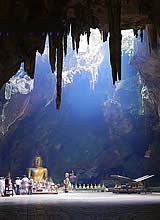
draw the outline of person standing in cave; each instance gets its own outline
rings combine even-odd
[[[24,177],[22,179],[22,193],[24,194],[28,194],[28,184],[29,180],[27,176],[25,174]]]
[[[33,189],[33,183],[34,183],[32,178],[29,178],[28,185],[28,195],[32,195]]]
[[[0,196],[4,196],[5,186],[5,182],[4,177],[0,177]]]
[[[69,177],[69,173],[65,173],[64,184],[64,189],[65,193],[68,193],[70,184],[71,184],[70,181]]]
[[[9,191],[10,184],[10,180],[9,176],[6,176],[5,181],[5,194],[6,196],[6,192]]]
[[[16,189],[16,195],[20,195],[21,185],[21,179],[18,177],[17,176],[15,181]]]
[[[70,182],[73,188],[74,190],[75,188],[76,183],[77,185],[77,177],[74,172],[73,169],[69,176]]]

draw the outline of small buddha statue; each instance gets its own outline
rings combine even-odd
[[[90,189],[89,185],[88,183],[86,188],[89,189]]]
[[[91,184],[90,189],[93,189],[93,184]]]
[[[38,155],[39,156],[35,156],[35,158],[33,160],[33,168],[29,168],[28,171],[28,178],[32,178],[34,181],[35,182],[39,182],[44,180],[48,178],[48,172],[47,168],[42,167],[42,158]]]

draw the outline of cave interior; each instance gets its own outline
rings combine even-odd
[[[160,38],[160,5],[159,0],[80,0],[76,1],[72,0],[41,0],[37,1],[27,0],[18,0],[14,1],[6,0],[0,0],[0,61],[1,115],[0,172],[4,175],[9,171],[15,175],[21,175],[30,164],[31,158],[37,151],[42,154],[47,165],[52,169],[51,174],[56,180],[60,181],[66,168],[70,170],[73,165],[80,177],[80,181],[86,181],[90,178],[94,182],[109,174],[117,173],[136,177],[148,173],[158,173],[160,161],[160,91],[159,86],[160,78],[159,74],[160,60],[159,50]],[[108,84],[113,85],[125,79],[122,69],[122,64],[127,57],[122,59],[122,30],[132,30],[135,40],[135,52],[131,61],[134,71],[138,72],[141,79],[141,90],[143,114],[137,113],[132,117],[127,115],[129,111],[124,116],[117,102],[110,103],[106,101],[104,107],[113,111],[109,119],[106,115],[108,133],[104,144],[105,133],[102,128],[102,139],[98,139],[100,130],[95,128],[94,124],[100,128],[105,126],[101,119],[92,117],[92,110],[87,101],[83,103],[90,113],[90,117],[81,119],[82,126],[77,126],[72,122],[77,119],[70,109],[70,105],[64,104],[65,100],[63,93],[63,72],[64,60],[68,53],[69,36],[71,37],[72,49],[77,55],[79,52],[81,35],[86,37],[89,46],[92,29],[98,29],[101,36],[101,42],[108,42],[109,55],[104,62],[111,63],[111,80]],[[24,71],[30,79],[34,79],[36,70],[36,53],[43,55],[45,51],[46,39],[48,40],[48,58],[51,71],[56,79],[56,84],[49,87],[56,90],[56,94],[51,102],[55,101],[56,107],[54,114],[50,113],[55,106],[48,101],[44,105],[47,86],[44,90],[43,86],[46,82],[52,84],[47,75],[41,73],[41,81],[32,97],[27,95],[19,97],[15,95],[13,101],[5,100],[5,89],[8,81],[15,76],[23,64]],[[80,142],[82,146],[90,138],[91,142],[87,150],[81,156],[84,160],[84,167],[78,157],[79,150],[84,150],[76,143]],[[78,93],[77,97],[81,97],[76,89],[84,89],[75,84],[75,90],[69,89],[73,96]],[[90,153],[94,144],[100,147],[98,154]],[[129,88],[133,85],[129,78],[123,87]],[[67,126],[71,126],[71,132],[68,131],[70,142],[67,143]],[[81,136],[76,142],[73,135],[77,132]],[[68,156],[75,151],[77,155],[72,158]],[[88,126],[88,130],[93,130],[90,135],[84,128]],[[130,105],[131,111],[134,99],[133,94]],[[108,85],[107,76],[102,86]],[[66,159],[64,165],[57,163]],[[70,152],[65,149],[72,145]],[[40,108],[45,105],[48,109]],[[114,122],[109,125],[110,119]],[[47,91],[50,95],[53,91]],[[7,112],[3,115],[5,108]],[[159,176],[156,181],[158,185]],[[106,75],[109,73],[106,68]],[[62,136],[64,140],[60,142]],[[105,64],[103,69],[105,73]],[[56,171],[60,173],[55,175]],[[66,135],[64,135],[64,127]],[[63,147],[66,143],[67,147]]]

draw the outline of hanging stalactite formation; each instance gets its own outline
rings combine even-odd
[[[57,41],[58,39],[57,46],[57,90],[56,105],[57,109],[61,108],[60,107],[61,101],[62,85],[62,78],[63,62],[63,50],[62,39],[62,35],[59,35]]]
[[[63,56],[67,55],[67,38],[70,32],[71,32],[73,51],[74,49],[78,53],[81,35],[86,34],[87,36],[87,42],[89,45],[90,33],[90,28],[98,28],[102,34],[102,39],[104,43],[107,40],[109,35],[110,61],[112,68],[112,73],[113,83],[121,79],[121,29],[133,29],[135,37],[141,37],[141,41],[143,41],[144,30],[148,32],[148,37],[150,52],[158,46],[160,31],[160,18],[159,13],[160,7],[159,0],[152,0],[152,3],[147,0],[81,0],[77,1],[69,0],[54,1],[45,0],[35,1],[27,0],[16,1],[11,4],[11,0],[0,0],[0,43],[1,47],[0,56],[0,86],[1,86],[10,79],[19,69],[21,62],[24,62],[24,66],[25,70],[31,78],[34,78],[36,53],[37,51],[42,55],[44,51],[46,38],[48,34],[49,42],[49,59],[52,72],[57,72],[57,89],[56,106],[58,110],[61,104],[62,82],[63,60]]]
[[[117,80],[117,75],[119,80],[121,79],[121,37],[122,39],[121,33],[121,29],[120,25],[121,21],[121,0],[109,0],[111,1],[107,1],[108,7],[109,25],[109,30],[110,36],[109,40],[110,52],[110,60],[112,68],[112,73],[113,83],[114,85]]]

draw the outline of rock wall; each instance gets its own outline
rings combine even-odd
[[[133,62],[139,72],[140,78],[141,89],[142,105],[142,114],[144,114],[147,131],[147,135],[151,132],[153,133],[153,137],[150,146],[151,152],[150,161],[150,165],[152,168],[153,172],[157,173],[159,172],[160,144],[160,86],[159,88],[160,80],[160,76],[159,72],[160,68],[160,63],[159,59],[160,55],[159,47],[160,49],[159,38],[157,31],[151,36],[146,33],[153,29],[152,24],[151,27],[147,27],[144,37],[144,41],[142,43],[140,40],[136,42],[136,50]],[[158,180],[159,182],[159,176],[157,176]]]
[[[135,51],[136,49],[135,54],[132,62],[135,64],[140,74],[140,82],[142,87],[141,92],[142,97],[143,113],[149,116],[153,115],[154,113],[155,117],[156,115],[158,120],[160,117],[159,111],[160,107],[160,90],[159,85],[160,81],[159,70],[160,66],[159,57],[160,56],[159,51],[159,39],[157,43],[157,48],[155,48],[151,49],[149,46],[148,41],[149,43],[149,38],[147,34],[148,30],[147,28],[143,42],[140,42],[140,40],[136,40]]]

